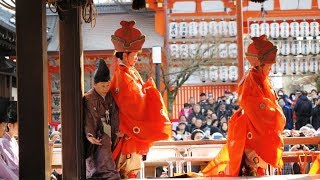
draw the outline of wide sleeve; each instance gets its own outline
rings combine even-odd
[[[91,134],[94,137],[96,137],[97,133],[96,135],[97,124],[93,116],[92,111],[94,111],[93,107],[87,98],[85,98],[84,101],[84,110],[85,126],[85,135]]]
[[[0,144],[0,178],[2,178],[8,180],[17,180],[19,179],[17,175],[11,170],[10,169],[3,158],[4,158],[2,154],[3,152],[3,148]]]

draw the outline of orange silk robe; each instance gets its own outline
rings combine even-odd
[[[133,68],[129,68],[124,65],[117,65],[111,82],[110,89],[119,108],[119,130],[125,134],[125,137],[121,139],[114,152],[113,156],[114,158],[118,156],[120,152],[124,155],[132,153],[142,154],[147,152],[152,143],[159,140],[165,140],[169,138],[171,134],[171,125],[166,108],[161,95],[157,89],[156,89],[154,81],[150,78],[146,83],[144,83],[137,70]]]
[[[309,171],[309,174],[320,174],[320,154],[319,154],[316,159],[313,163]]]
[[[281,136],[285,123],[285,117],[280,106],[278,105],[276,96],[270,85],[269,79],[254,68],[249,70],[249,71],[242,83],[241,82],[238,89],[240,108],[231,118],[229,122],[229,126],[227,142],[216,157],[208,165],[202,172],[206,176],[212,176],[219,175],[219,172],[228,176],[238,176],[243,154],[245,149],[249,149],[253,150],[267,163],[275,167],[282,167],[283,165],[282,159],[283,145],[283,140]],[[228,167],[228,171],[224,171],[226,167]]]

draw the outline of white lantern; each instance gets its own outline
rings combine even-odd
[[[288,41],[285,40],[281,42],[281,54],[284,55],[289,55],[290,51],[290,46]]]
[[[311,41],[311,53],[314,55],[316,55],[320,53],[320,45],[319,40],[314,39],[314,40]]]
[[[277,55],[279,55],[281,51],[281,42],[278,40],[274,40],[276,41],[273,41],[274,46],[276,46],[278,50],[277,51]]]
[[[189,49],[188,44],[183,43],[182,45],[181,43],[179,49],[180,53],[180,57],[183,59],[185,59],[189,57]]]
[[[170,56],[175,59],[177,59],[181,56],[179,56],[180,54],[179,49],[179,45],[174,43],[175,44],[171,44],[169,45],[170,51]]]
[[[300,54],[301,52],[301,45],[300,41],[294,40],[292,41],[291,42],[291,54],[296,55]]]
[[[290,33],[291,37],[298,37],[300,34],[299,29],[300,31],[300,27],[299,23],[294,20],[290,23]]]
[[[202,45],[201,43],[200,50],[200,57],[205,58],[209,58],[210,56],[210,52],[209,45],[205,43],[203,43]]]
[[[318,67],[319,69],[318,61],[316,57],[311,57],[310,60],[309,71],[312,73],[318,73]]]
[[[200,67],[199,72],[201,82],[203,82],[203,83],[208,79],[208,75],[207,68],[205,67]]]
[[[283,38],[288,38],[289,36],[289,23],[284,20],[284,21],[280,23],[280,37]]]
[[[280,26],[278,22],[274,21],[270,24],[270,36],[273,38],[278,38],[280,33],[280,29],[279,31]]]
[[[190,58],[196,58],[196,56],[199,56],[199,52],[200,48],[199,50],[199,44],[197,43],[193,43],[189,44],[189,54]]]
[[[281,73],[285,75],[288,74],[289,70],[289,65],[290,67],[289,63],[289,59],[285,58],[281,58],[283,59],[280,59],[280,67]]]
[[[277,63],[273,64],[272,63],[270,74],[278,74],[278,67]]]
[[[232,37],[238,36],[237,35],[237,22],[233,19],[231,19],[228,23],[229,36]]]
[[[217,81],[219,77],[218,68],[217,66],[211,66],[209,69],[210,78],[212,82],[216,82]]]
[[[310,35],[314,37],[318,36],[319,34],[319,24],[316,20],[312,20],[314,21],[310,23]]]
[[[260,35],[264,35],[263,34],[269,37],[270,31],[269,23],[268,23],[264,21],[264,22],[260,24]]]
[[[207,36],[208,32],[208,23],[203,19],[202,19],[199,24],[199,35],[203,37]]]
[[[228,54],[227,50],[228,52],[228,49],[227,44],[223,43],[221,43],[220,45],[219,43],[218,50],[219,52],[218,53],[220,58],[227,58]]]
[[[218,24],[213,18],[209,23],[209,33],[214,37],[218,35]]]
[[[303,40],[301,43],[301,54],[306,55],[308,55],[310,52],[309,41],[307,40]]]
[[[223,37],[227,37],[228,35],[228,24],[224,19],[220,19],[222,20],[218,22],[218,34]]]
[[[237,44],[235,43],[230,43],[228,47],[228,53],[230,58],[236,58],[238,55],[237,48]]]
[[[179,34],[181,37],[182,38],[186,38],[188,35],[188,24],[189,23],[185,22],[185,20],[182,20],[179,24]]]
[[[306,74],[308,72],[309,68],[308,61],[307,57],[302,57],[299,62],[300,62],[299,65],[300,71],[302,74]]]
[[[169,38],[172,39],[177,37],[178,35],[178,24],[174,19],[173,21],[169,23]]]
[[[238,77],[238,67],[233,65],[234,66],[229,66],[229,79],[233,82],[237,81]]]
[[[220,66],[219,69],[219,77],[222,82],[226,82],[228,78],[228,67],[226,66]]]
[[[189,35],[192,37],[196,37],[198,34],[198,23],[194,21],[194,18],[189,24]]]
[[[257,22],[253,22],[250,26],[250,36],[253,37],[259,37],[260,35],[259,27],[260,27],[258,23]]]
[[[309,36],[309,23],[308,22],[304,20],[305,21],[300,22],[300,33],[302,37],[306,37]]]
[[[299,70],[299,60],[298,59],[294,57],[291,61],[290,64],[290,66],[292,74],[298,74]]]

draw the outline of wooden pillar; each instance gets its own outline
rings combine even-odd
[[[236,3],[236,9],[237,29],[237,33],[238,57],[238,61],[239,77],[239,81],[241,80],[244,75],[244,51],[243,46],[244,48],[243,39],[243,14],[242,7],[243,5],[242,0],[237,0]]]
[[[81,28],[81,10],[80,7],[74,8],[62,12],[65,19],[63,21],[59,20],[60,60],[61,91],[61,102],[62,124],[62,147],[63,169],[63,179],[74,180],[82,179],[81,173],[85,173],[82,158],[82,136],[83,132],[82,121],[82,107],[83,85],[83,68]]]
[[[25,1],[21,0],[16,2],[16,12],[17,60],[18,103],[19,135],[19,154],[20,178],[25,180],[34,179],[50,179],[50,173],[49,162],[45,160],[48,159],[48,139],[47,106],[47,54],[46,31],[46,14],[45,0],[39,0]]]

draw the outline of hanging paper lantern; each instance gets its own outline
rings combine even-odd
[[[280,59],[280,67],[281,73],[285,75],[288,74],[289,70],[289,59],[285,58],[281,58],[283,59]]]
[[[281,51],[281,41],[277,40],[273,40],[272,42],[274,45],[275,46],[276,46],[278,50],[277,51],[277,55],[279,55]]]
[[[256,3],[262,3],[266,1],[267,0],[249,0]]]
[[[300,26],[298,22],[294,20],[290,23],[290,33],[291,37],[297,37],[300,35],[299,28],[300,30]]]
[[[301,52],[301,45],[300,41],[294,40],[292,41],[291,42],[291,54],[296,55],[300,54]]]
[[[220,66],[219,69],[219,77],[222,82],[226,82],[228,78],[228,67],[226,66]]]
[[[200,49],[200,57],[207,58],[211,57],[210,56],[210,49],[208,44],[204,43],[205,44],[201,44]]]
[[[230,66],[229,69],[229,79],[233,82],[237,81],[238,77],[238,67],[233,65],[234,66]]]
[[[188,24],[189,23],[185,22],[185,20],[182,20],[179,24],[179,34],[181,37],[182,38],[186,38],[188,35]]]
[[[183,59],[185,59],[189,57],[189,49],[188,44],[183,43],[182,45],[181,43],[179,49],[180,53],[180,57]]]
[[[290,63],[291,73],[294,74],[298,74],[299,70],[299,60],[298,59],[294,57],[291,61]]]
[[[196,37],[198,34],[198,23],[194,21],[196,20],[193,19],[192,20],[189,24],[189,35],[192,37]]]
[[[208,80],[208,75],[207,68],[205,67],[200,67],[199,69],[199,73],[201,82],[204,82],[202,83],[206,82],[207,78]]]
[[[221,43],[220,45],[219,43],[218,50],[219,52],[218,53],[220,58],[227,58],[228,54],[227,44],[223,43]]]
[[[223,37],[227,37],[228,35],[228,24],[224,19],[220,19],[222,20],[218,22],[218,34]]]
[[[203,37],[207,36],[208,32],[208,23],[203,19],[202,19],[199,24],[199,35]]]
[[[308,22],[304,20],[305,21],[300,22],[300,33],[302,37],[306,37],[309,36],[309,23]]]
[[[210,78],[212,82],[216,82],[218,80],[219,76],[218,70],[219,71],[217,66],[211,66],[209,69]]]
[[[284,20],[284,21],[280,23],[280,37],[283,38],[288,38],[289,36],[289,23]]]
[[[274,20],[270,25],[270,37],[275,38],[273,39],[279,38],[280,32],[280,27],[279,23]]]
[[[209,23],[209,33],[214,37],[218,35],[218,24],[213,18]]]
[[[197,43],[193,43],[189,44],[189,54],[190,58],[197,58],[195,57],[199,56],[199,50],[200,52],[199,48],[199,44]]]
[[[269,23],[268,23],[264,21],[264,22],[260,24],[260,35],[266,35],[268,38],[270,34],[269,30],[270,28]]]
[[[253,37],[259,37],[260,35],[259,27],[260,27],[258,23],[255,21],[250,25],[250,36]]]
[[[308,61],[307,57],[302,57],[304,58],[301,58],[299,62],[300,62],[299,65],[300,71],[302,74],[306,74],[308,71],[309,70]]]
[[[306,55],[308,55],[310,52],[309,41],[307,40],[303,40],[301,43],[301,54]]]
[[[320,53],[320,45],[319,40],[314,39],[314,40],[311,41],[311,53],[314,55],[316,55]]]
[[[170,51],[170,56],[175,59],[177,59],[181,56],[179,56],[180,54],[179,49],[179,45],[174,43],[169,45]]]
[[[270,74],[278,74],[278,68],[276,63],[274,64],[272,64]]]
[[[290,51],[290,46],[288,41],[286,40],[285,40],[281,42],[281,54],[287,56],[285,55],[289,55]]]
[[[172,39],[177,37],[178,35],[178,24],[174,19],[173,21],[169,23],[169,38]]]
[[[228,53],[230,58],[236,58],[238,56],[237,45],[236,43],[230,43],[228,47]]]
[[[238,36],[237,35],[237,22],[233,19],[231,19],[228,23],[229,36],[232,37]]]
[[[318,73],[318,67],[319,69],[318,61],[316,57],[311,57],[310,60],[309,71],[312,73]]]
[[[319,34],[319,24],[314,18],[313,22],[310,23],[310,35],[314,37],[318,36]]]

